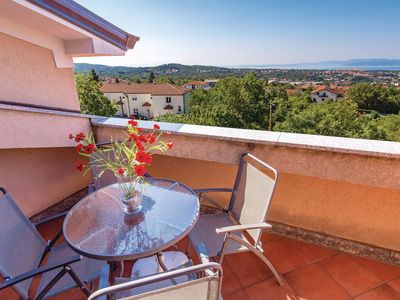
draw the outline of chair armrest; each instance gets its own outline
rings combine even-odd
[[[42,267],[37,268],[31,271],[23,273],[19,275],[4,281],[0,284],[0,290],[7,288],[27,279],[32,278],[34,277],[53,270],[58,268],[67,266],[73,263],[77,262],[81,260],[81,256],[80,255],[77,255],[70,257],[61,261],[50,263]]]
[[[233,189],[231,188],[207,188],[205,189],[194,189],[194,192],[199,193],[197,194],[202,193],[206,193],[223,192],[233,192]]]
[[[224,233],[228,233],[232,232],[248,230],[255,229],[263,229],[272,228],[272,225],[264,222],[265,223],[256,224],[252,224],[238,225],[228,226],[215,229],[217,234]]]
[[[216,201],[214,199],[207,195],[205,195],[206,193],[223,192],[233,192],[233,189],[229,188],[208,188],[206,189],[197,189],[193,191],[196,192],[199,196],[199,200],[201,203],[202,199],[204,199],[210,203],[218,209],[222,211],[227,211],[227,209],[222,206]]]

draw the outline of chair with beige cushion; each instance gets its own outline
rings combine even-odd
[[[221,265],[225,255],[230,254],[251,251],[261,259],[273,273],[278,283],[282,285],[282,281],[280,276],[270,261],[264,256],[261,242],[262,230],[273,227],[265,221],[273,195],[278,177],[277,171],[273,168],[257,158],[250,154],[246,154],[241,157],[240,164],[233,189],[220,188],[196,190],[202,202],[207,201],[218,207],[218,203],[207,195],[208,193],[223,192],[231,192],[231,197],[228,209],[220,207],[220,212],[213,214],[201,215],[196,225],[189,235],[190,240],[193,245],[204,244],[210,257],[218,257]]]
[[[166,261],[168,265],[162,263],[167,270],[159,270],[159,261],[164,257],[152,256],[147,258],[139,259],[132,268],[132,278],[118,278],[115,285],[107,287],[109,269],[104,268],[105,271],[102,276],[100,282],[101,289],[91,295],[88,300],[100,299],[105,300],[107,295],[113,299],[119,299],[168,300],[221,300],[222,268],[218,263],[210,262],[203,246],[198,244],[198,251],[200,255],[201,264],[197,265],[188,265],[189,261],[184,253],[173,251],[169,251],[162,253],[168,258]]]

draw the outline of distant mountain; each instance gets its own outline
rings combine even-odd
[[[319,70],[342,69],[348,69],[375,70],[400,70],[400,59],[393,59],[374,58],[370,59],[354,59],[342,61],[338,60],[317,62],[315,63],[309,63],[287,64],[252,65],[248,65],[234,66],[237,68],[245,68],[268,69],[274,68],[281,69],[315,69]]]
[[[102,76],[116,77],[133,79],[136,78],[143,79],[147,78],[149,73],[152,72],[158,77],[163,76],[178,78],[197,78],[201,79],[214,78],[219,78],[229,76],[242,76],[251,71],[253,71],[262,77],[267,72],[276,69],[302,70],[326,70],[349,69],[372,70],[374,71],[383,70],[393,71],[400,70],[400,59],[385,59],[376,58],[372,59],[354,59],[343,61],[327,61],[315,63],[305,63],[280,65],[276,64],[264,65],[245,65],[226,67],[195,65],[185,65],[173,63],[152,67],[140,67],[112,66],[93,64],[79,63],[75,64],[75,73],[88,73],[92,69]]]
[[[229,68],[210,66],[194,65],[168,64],[152,67],[137,67],[115,66],[110,66],[94,64],[77,63],[75,66],[75,73],[87,73],[94,69],[99,74],[105,76],[136,77],[134,76],[146,78],[151,71],[157,76],[189,77],[206,77],[213,76],[217,74],[221,76],[231,75],[236,72]],[[238,72],[241,73],[242,69]]]

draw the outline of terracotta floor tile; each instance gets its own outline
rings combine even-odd
[[[265,255],[272,263],[278,271],[279,273],[284,274],[297,268],[311,263],[311,260],[296,246],[296,242],[291,240],[285,239],[281,239],[279,240],[275,240],[268,243],[263,246]]]
[[[400,294],[395,291],[394,289],[389,286],[385,284],[383,285],[378,287],[361,295],[353,299],[358,300],[399,300],[400,298]]]
[[[232,270],[236,277],[239,281],[240,285],[244,288],[269,278],[273,276],[273,275],[266,265],[254,254],[249,252],[243,253],[226,255],[223,261],[227,263]]]
[[[391,265],[361,257],[356,256],[352,256],[354,259],[362,265],[369,270],[377,277],[383,281],[387,281],[400,276],[400,266]]]
[[[301,268],[296,270],[289,273],[284,276],[286,280],[293,289],[299,299],[315,300],[328,299],[340,300],[349,298],[349,296],[343,288],[339,285],[327,274],[316,265],[312,264]]]
[[[223,263],[223,273],[222,292],[223,296],[232,294],[242,289],[241,285],[240,284],[234,273],[227,263]]]
[[[339,252],[335,250],[330,248],[322,247],[304,242],[300,241],[292,241],[295,247],[296,247],[309,258],[311,262],[316,262],[330,257],[338,253]]]
[[[259,283],[245,289],[245,292],[251,300],[266,300],[264,299],[273,300],[282,300],[295,299],[294,292],[286,282],[283,287],[279,285],[274,278],[270,278],[272,279],[265,280]]]
[[[251,299],[247,297],[247,296],[243,290],[241,290],[233,294],[226,296],[223,297],[224,300],[249,300]]]
[[[396,278],[398,279],[395,279],[391,281],[390,280],[387,284],[397,291],[399,294],[400,292],[400,278]]]
[[[264,231],[262,235],[261,240],[262,244],[264,245],[271,241],[282,239],[284,237],[281,237],[281,236],[270,233]]]
[[[361,265],[349,255],[341,253],[333,257],[319,263],[320,266],[348,292],[351,296],[355,296],[375,287],[383,282],[377,278],[369,270],[365,268]]]

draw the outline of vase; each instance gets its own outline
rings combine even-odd
[[[131,176],[116,176],[118,180],[118,184],[120,189],[122,193],[121,195],[121,199],[123,206],[124,213],[128,215],[132,215],[140,213],[142,208],[143,195],[142,190],[142,184],[137,181],[137,177]]]
[[[142,204],[143,198],[142,192],[138,191],[134,190],[136,191],[133,191],[133,195],[123,195],[122,204],[123,202],[124,208],[124,212],[129,215],[136,214],[140,212],[142,208]]]

